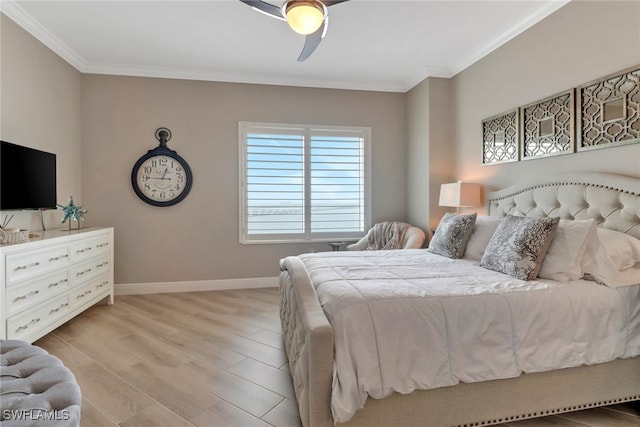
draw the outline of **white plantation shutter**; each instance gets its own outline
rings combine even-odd
[[[263,240],[277,238],[281,234],[287,234],[292,238],[304,236],[304,138],[300,135],[283,133],[275,134],[271,131],[258,129],[246,135],[246,181],[245,185],[246,201],[246,235],[262,235]]]
[[[239,126],[241,163],[240,228],[240,239],[241,243],[287,242],[317,240],[323,241],[361,237],[369,227],[368,151],[370,130],[366,128],[302,126],[240,122]]]
[[[324,234],[357,233],[364,231],[365,223],[365,183],[364,138],[361,132],[321,132],[311,132],[310,139],[310,205],[311,233],[320,235]]]

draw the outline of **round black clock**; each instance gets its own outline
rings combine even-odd
[[[139,198],[150,205],[162,207],[174,205],[183,200],[188,194],[191,188],[193,179],[191,170],[187,162],[173,150],[167,148],[167,142],[171,137],[171,131],[166,128],[158,128],[155,134],[160,143],[158,147],[148,151],[145,155],[141,156],[133,167],[131,177],[132,186]]]

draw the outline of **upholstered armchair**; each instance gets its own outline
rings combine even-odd
[[[421,248],[426,238],[425,232],[421,229],[406,223],[389,221],[375,224],[367,233],[365,236],[355,243],[347,246],[347,250],[357,251],[362,250],[403,249],[414,249]]]

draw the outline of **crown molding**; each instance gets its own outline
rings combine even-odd
[[[570,2],[572,0],[554,0],[519,22],[486,44],[483,48],[478,50],[466,58],[458,62],[452,69],[452,74],[448,77],[452,77],[486,56],[501,46],[541,21],[545,18],[558,10]]]
[[[0,0],[0,11],[51,50],[79,71],[83,73],[87,65],[86,61],[79,55],[43,26],[22,8],[13,0]]]
[[[435,67],[415,73],[409,80],[401,82],[368,82],[349,80],[332,80],[324,78],[302,78],[298,76],[276,75],[267,75],[262,73],[201,71],[150,67],[134,67],[127,65],[89,63],[81,56],[37,21],[13,0],[0,0],[0,11],[72,66],[82,73],[140,77],[144,77],[254,84],[319,88],[405,93],[428,77],[451,78],[570,2],[572,0],[556,0],[552,1],[495,38],[483,47],[451,67]]]
[[[407,90],[406,85],[386,82],[364,83],[360,81],[316,79],[282,75],[266,75],[261,73],[217,72],[202,72],[186,70],[151,67],[134,67],[127,65],[89,63],[77,53],[48,30],[22,8],[13,0],[0,0],[0,11],[43,44],[79,71],[86,74],[98,74],[122,76],[160,78],[254,84],[354,90],[390,92],[403,92]]]
[[[124,65],[98,64],[88,64],[83,71],[86,74],[99,74],[121,76],[189,80],[249,84],[331,89],[391,92],[406,92],[409,88],[402,82],[378,82],[355,80],[344,80],[321,78],[312,78],[296,76],[245,72],[224,72],[210,71],[202,72],[179,69],[152,67],[135,67]]]

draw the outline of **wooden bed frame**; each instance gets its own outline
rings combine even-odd
[[[405,395],[395,394],[383,399],[368,399],[364,407],[348,422],[337,426],[352,427],[401,426],[456,427],[483,426],[629,401],[640,400],[640,356],[593,365],[524,375],[510,379],[461,384],[430,390],[421,390]],[[281,306],[280,311],[285,345],[303,427],[333,427],[330,405],[333,371],[333,336],[331,327],[320,305],[314,288],[303,264],[297,257],[288,257],[288,269],[281,268],[280,281]],[[530,216],[557,216],[568,219],[597,219],[601,226],[630,234],[640,239],[640,179],[607,174],[579,173],[538,179],[535,183],[517,184],[507,189],[488,194],[487,201],[490,215],[500,216],[516,212]]]

